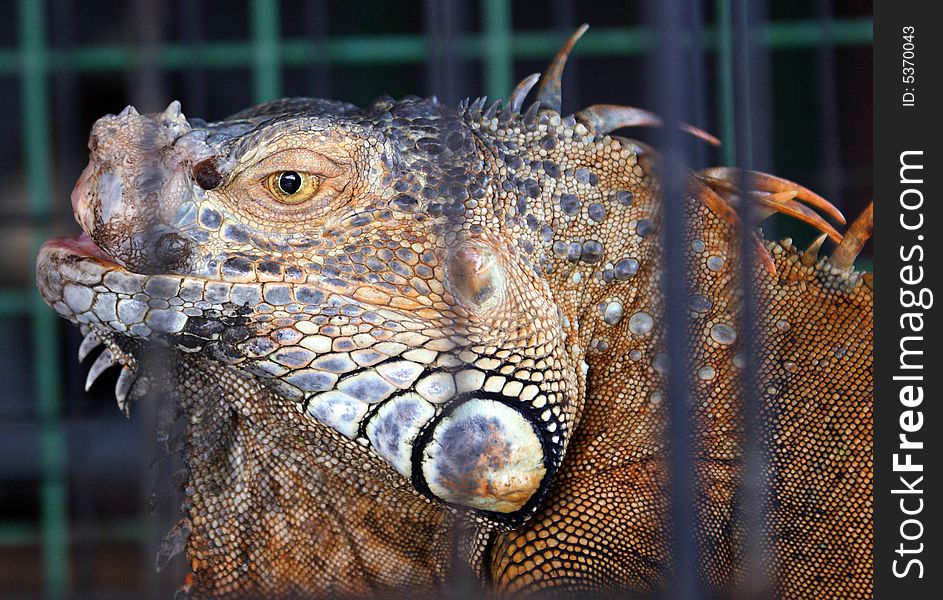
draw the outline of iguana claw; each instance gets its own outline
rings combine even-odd
[[[102,342],[94,332],[88,332],[86,335],[80,345],[78,351],[78,358],[79,362],[83,362],[92,351],[102,345]]]
[[[98,357],[89,369],[85,384],[85,390],[88,391],[101,374],[106,370],[116,364],[116,362],[110,349],[106,348]]]

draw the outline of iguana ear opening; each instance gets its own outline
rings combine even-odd
[[[425,485],[432,494],[445,502],[480,510],[505,514],[521,510],[540,488],[548,472],[542,435],[536,424],[514,408],[495,399],[474,397],[458,405],[455,410],[441,418],[429,434],[417,457],[421,465],[421,475]]]
[[[412,481],[418,492],[454,507],[473,510],[480,517],[505,526],[518,526],[530,516],[544,496],[563,453],[563,443],[560,434],[561,425],[542,399],[533,402],[530,391],[524,392],[519,384],[500,376],[489,376],[481,389],[464,397],[444,410],[423,429],[412,447]],[[496,392],[498,380],[508,382]],[[522,401],[527,396],[531,401]]]

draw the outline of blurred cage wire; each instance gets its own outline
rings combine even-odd
[[[0,7],[0,251],[4,260],[0,292],[0,597],[165,597],[173,594],[180,573],[155,571],[158,542],[173,519],[153,515],[156,480],[153,411],[134,409],[129,422],[114,407],[112,374],[84,393],[85,369],[75,362],[80,333],[49,311],[33,288],[33,259],[40,243],[49,236],[76,232],[67,197],[86,160],[86,136],[95,118],[131,103],[142,112],[160,110],[172,99],[181,99],[186,114],[216,120],[252,104],[282,96],[310,95],[364,104],[381,95],[433,95],[450,104],[469,96],[506,97],[518,79],[543,69],[564,39],[583,21],[592,27],[575,49],[564,76],[563,102],[566,112],[594,103],[622,103],[651,109],[669,121],[689,121],[718,135],[725,144],[719,149],[685,147],[672,134],[633,131],[632,136],[653,141],[666,151],[668,176],[683,164],[736,164],[782,175],[817,190],[853,217],[871,196],[871,3],[848,0],[803,0],[768,4],[743,0],[665,0],[645,2],[578,2],[574,0],[427,0],[420,2],[313,0],[128,0],[3,0]],[[697,578],[691,576],[693,515],[676,502],[674,533],[680,578],[673,582],[676,597],[699,597]],[[675,498],[690,490],[690,457],[685,455],[684,381],[668,391],[674,407],[672,437]],[[810,240],[811,232],[772,220],[772,235]],[[668,305],[665,319],[678,324],[684,313]],[[669,348],[669,357],[683,363],[685,348]],[[666,269],[682,264],[668,252]],[[667,194],[681,189],[667,181]]]

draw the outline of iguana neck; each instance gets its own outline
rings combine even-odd
[[[197,578],[191,583],[198,596],[296,593],[300,595],[368,595],[406,589],[431,590],[441,585],[449,560],[452,535],[444,510],[410,492],[391,487],[392,475],[365,451],[353,454],[334,431],[313,425],[303,417],[297,406],[268,392],[249,376],[183,355],[172,372],[187,419],[189,480],[186,487],[186,510],[191,531],[187,552]]]

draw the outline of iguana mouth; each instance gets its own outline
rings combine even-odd
[[[95,259],[106,265],[122,268],[115,260],[104,252],[90,237],[87,233],[84,232],[77,236],[55,238],[46,242],[44,248],[59,249],[71,252],[78,258]]]

